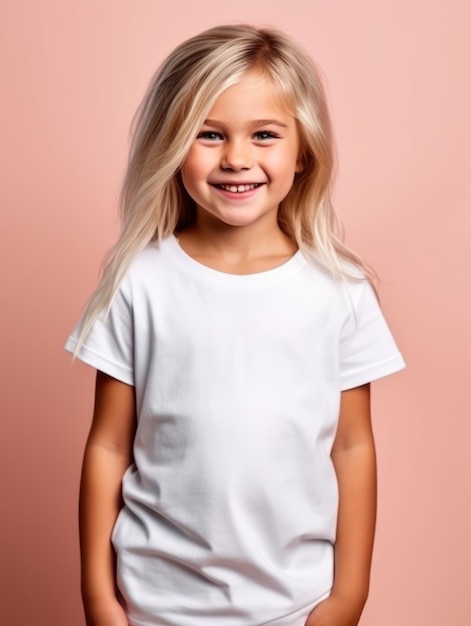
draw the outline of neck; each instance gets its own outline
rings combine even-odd
[[[209,221],[197,219],[196,223],[178,234],[180,245],[187,254],[196,260],[215,269],[230,273],[243,274],[267,270],[283,263],[291,257],[297,250],[297,245],[293,240],[283,233],[277,222],[270,229],[263,225],[251,224],[250,227],[238,227],[230,226],[219,221]]]

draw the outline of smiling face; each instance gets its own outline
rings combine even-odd
[[[296,171],[300,171],[299,160],[300,144],[296,122],[287,105],[274,95],[274,90],[269,83],[258,74],[250,72],[240,83],[227,89],[215,102],[189,151],[181,170],[183,184],[197,205],[197,221],[205,220],[222,222],[229,226],[240,227],[262,222],[271,227],[277,227],[277,213],[279,205],[291,189]]]

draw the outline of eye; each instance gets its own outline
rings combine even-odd
[[[254,139],[261,141],[265,141],[278,138],[280,136],[275,133],[271,131],[266,130],[262,130],[257,132],[253,135]]]
[[[198,139],[202,139],[208,141],[215,141],[222,140],[223,138],[222,134],[215,131],[211,131],[207,130],[209,131],[201,131],[197,136]]]

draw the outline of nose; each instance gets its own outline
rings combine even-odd
[[[226,143],[224,149],[221,160],[221,169],[226,170],[238,171],[251,168],[253,166],[252,159],[251,149],[250,145],[243,141],[232,141]]]

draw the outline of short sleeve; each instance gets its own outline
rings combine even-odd
[[[368,280],[356,286],[362,289],[357,302],[353,299],[353,309],[343,327],[340,339],[340,380],[341,390],[347,390],[367,383],[398,371],[405,367],[404,359],[399,351],[380,308],[377,298]]]
[[[132,305],[120,287],[114,298],[108,312],[102,312],[93,325],[78,353],[77,357],[86,364],[99,370],[127,384],[134,385],[134,369],[133,326]],[[80,331],[80,322],[69,337],[65,345],[65,350],[73,354],[77,346],[77,342]]]

